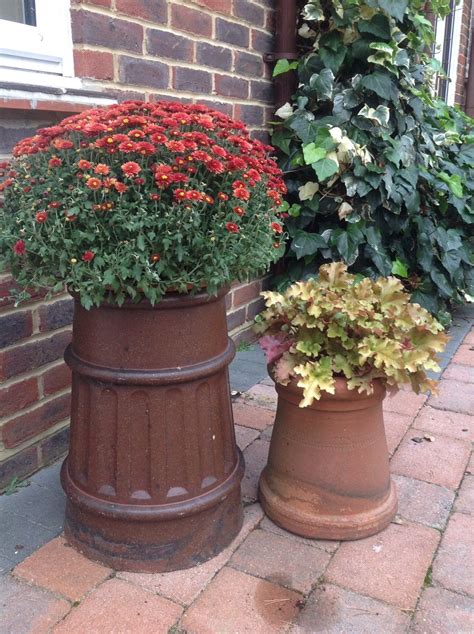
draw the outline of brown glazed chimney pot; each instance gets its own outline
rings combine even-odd
[[[235,354],[234,345],[227,335],[225,304],[226,288],[215,297],[202,292],[192,296],[170,293],[154,307],[148,302],[103,305],[86,311],[76,296],[72,342],[64,357],[73,371],[70,451],[62,469],[61,478],[67,497],[65,532],[68,542],[87,556],[117,570],[140,572],[165,572],[194,566],[218,554],[233,540],[241,528],[243,515],[240,497],[240,484],[244,469],[242,456],[236,446],[228,377],[228,366]]]
[[[276,384],[278,395],[278,405],[274,429],[272,434],[268,463],[261,475],[259,487],[260,500],[266,513],[275,523],[289,531],[305,537],[319,539],[352,540],[370,536],[384,529],[397,513],[397,500],[395,488],[390,478],[389,459],[384,427],[382,405],[386,390],[380,380],[374,382],[374,394],[368,396],[348,389],[346,379],[336,378],[336,395],[323,393],[322,398],[306,408],[297,407],[303,396],[295,381],[286,386]]]

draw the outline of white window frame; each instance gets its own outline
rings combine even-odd
[[[0,19],[0,81],[22,84],[55,87],[80,87],[80,80],[74,78],[73,47],[71,27],[70,0],[35,0],[36,8],[36,26],[27,25]]]
[[[461,33],[463,14],[464,1],[460,0],[455,7],[453,21],[452,44],[449,67],[444,69],[448,77],[448,83],[446,100],[449,105],[454,105],[455,103],[458,73]],[[446,28],[446,18],[438,19],[436,23],[436,48],[435,57],[442,65],[444,54],[445,34]]]

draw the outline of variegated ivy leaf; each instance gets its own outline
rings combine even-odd
[[[293,114],[293,107],[287,102],[282,106],[275,112],[276,116],[277,116],[282,119],[285,120],[292,116]]]
[[[312,181],[308,181],[306,184],[298,188],[298,193],[300,201],[312,200],[315,194],[319,189],[319,183]]]
[[[388,124],[390,117],[390,111],[388,107],[383,105],[378,106],[376,109],[372,108],[367,105],[363,105],[365,106],[358,112],[358,116],[366,118],[370,120],[377,125],[385,126]]]

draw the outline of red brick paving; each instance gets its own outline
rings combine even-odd
[[[42,547],[8,575],[0,577],[1,631],[14,634],[51,632],[105,634],[116,632],[211,634],[267,634],[290,631],[294,634],[309,634],[314,632],[363,634],[412,632],[428,634],[474,632],[474,525],[474,462],[467,442],[473,438],[474,384],[474,328],[444,373],[439,396],[427,399],[405,390],[387,398],[384,405],[387,440],[392,457],[392,468],[399,495],[398,518],[382,533],[369,539],[345,543],[305,539],[287,532],[264,517],[257,502],[246,506],[244,528],[231,546],[214,559],[194,569],[159,575],[123,573],[117,574],[82,557],[58,538]],[[251,389],[235,402],[236,436],[246,458],[246,472],[242,492],[247,503],[256,501],[258,479],[266,460],[276,402],[274,386],[267,380]]]

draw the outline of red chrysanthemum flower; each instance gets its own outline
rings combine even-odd
[[[48,213],[45,211],[40,211],[38,212],[37,212],[35,217],[37,222],[40,223],[45,223],[48,217]]]
[[[49,160],[48,164],[50,168],[54,168],[59,167],[62,165],[62,160],[59,158],[54,156]]]
[[[279,223],[275,222],[272,222],[270,226],[275,233],[280,234],[283,232],[283,228],[282,227]]]
[[[124,183],[117,181],[114,183],[114,187],[117,192],[121,194],[126,192],[128,190],[128,186]]]
[[[217,174],[222,174],[225,170],[224,164],[220,161],[216,159],[212,159],[208,161],[207,160],[206,165],[207,169],[212,173]]]
[[[105,176],[109,174],[110,172],[110,168],[106,164],[100,163],[94,168],[94,173],[99,175],[103,175]]]
[[[91,177],[86,181],[86,185],[90,190],[95,190],[99,189],[102,185],[102,181],[97,178]]]
[[[87,250],[89,251],[85,251],[82,256],[82,260],[85,262],[90,262],[94,259],[95,255],[93,251]]]
[[[242,187],[240,187],[235,189],[233,193],[234,197],[238,198],[238,199],[247,201],[250,197],[250,192],[246,189]]]
[[[227,201],[229,200],[229,196],[225,193],[223,192],[219,192],[217,195],[217,199],[221,201]]]
[[[241,217],[245,215],[245,211],[243,207],[239,206],[235,206],[233,209],[233,210],[237,215]]]
[[[239,228],[237,224],[232,222],[227,222],[225,226],[226,226],[227,231],[231,233],[237,233],[239,232]]]
[[[13,246],[13,252],[17,255],[24,255],[26,252],[26,244],[24,240],[20,239]]]
[[[129,161],[121,165],[121,168],[124,174],[128,177],[130,177],[135,176],[139,174],[141,170],[141,168],[137,163],[133,161]]]
[[[161,259],[161,255],[158,253],[154,253],[156,254],[152,254],[150,257],[151,262],[155,263],[159,261]]]

